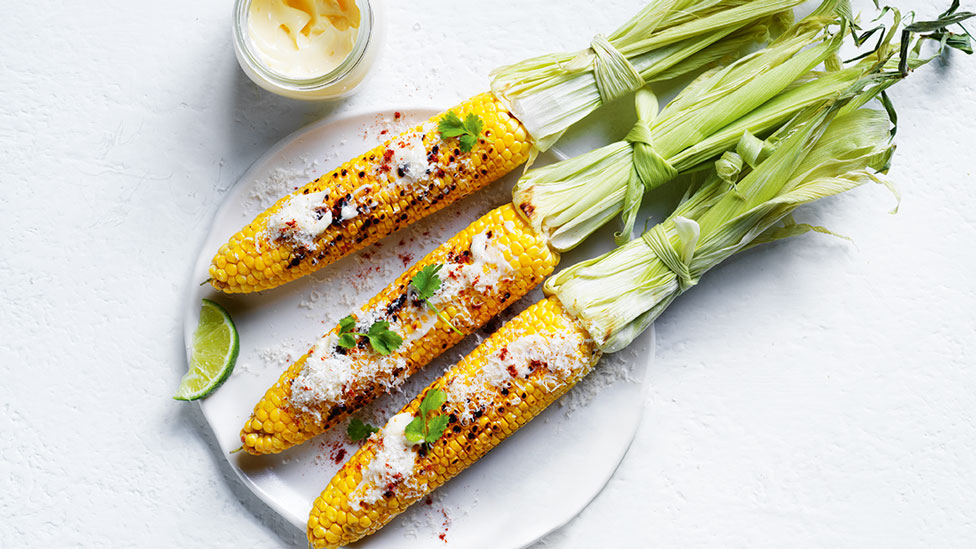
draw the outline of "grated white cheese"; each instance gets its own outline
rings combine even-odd
[[[564,409],[566,414],[572,414],[584,408],[604,390],[619,383],[639,383],[639,379],[635,377],[633,369],[643,359],[637,349],[632,347],[620,352],[604,356],[598,367],[558,401],[560,407]]]
[[[570,381],[588,368],[588,363],[582,360],[578,349],[583,340],[577,333],[567,334],[548,333],[543,335],[533,334],[520,337],[501,349],[482,363],[480,371],[469,379],[453,378],[445,390],[449,402],[457,403],[463,420],[469,420],[475,410],[491,402],[497,395],[498,391],[506,387],[516,378],[526,378],[537,370],[542,371],[535,380],[550,391]],[[511,394],[510,398],[518,403],[518,397]]]
[[[405,376],[396,376],[390,379],[390,374],[397,369],[406,370],[408,365],[406,357],[395,353],[387,356],[378,355],[371,350],[350,349],[344,354],[336,353],[337,339],[336,334],[330,334],[320,339],[311,349],[304,365],[292,385],[291,403],[295,408],[320,420],[322,409],[345,403],[348,397],[357,393],[359,383],[380,380],[386,391],[394,390],[406,380]],[[409,348],[410,343],[426,335],[436,324],[439,317],[423,308],[418,317],[410,323],[415,327],[408,335],[402,327],[403,320],[391,323],[389,328],[403,338],[403,348]],[[383,307],[365,310],[359,316],[358,327],[367,327],[383,317]]]
[[[266,230],[269,240],[275,240],[279,238],[291,241],[295,244],[313,250],[315,237],[325,231],[332,224],[332,216],[331,209],[324,202],[328,195],[328,191],[322,191],[317,193],[301,194],[292,197],[276,212],[267,219]]]
[[[281,369],[285,368],[294,362],[294,356],[297,356],[294,350],[296,347],[295,343],[288,342],[272,347],[267,347],[258,350],[259,357],[268,365],[274,366]]]
[[[451,515],[443,503],[444,491],[434,491],[425,497],[422,504],[413,505],[397,519],[403,526],[405,536],[416,539],[422,533],[433,539],[438,539],[437,535],[445,526],[445,520],[449,520]],[[466,509],[463,514],[467,514]]]
[[[290,402],[298,409],[321,420],[320,404],[326,402],[338,404],[347,385],[355,379],[355,371],[353,361],[348,355],[342,355],[334,352],[337,341],[335,334],[331,334],[317,341],[310,352],[300,372],[293,382]]]
[[[401,413],[392,417],[379,434],[379,439],[374,456],[363,472],[362,480],[354,491],[349,494],[350,504],[353,510],[359,511],[362,504],[374,504],[382,497],[383,493],[404,484],[409,488],[416,480],[413,475],[417,454],[413,447],[419,443],[412,443],[406,439],[405,428],[414,419],[411,413]]]
[[[505,347],[494,357],[485,363],[482,369],[482,376],[488,385],[496,387],[503,387],[514,378],[527,378],[533,371],[532,363],[541,364],[545,363],[544,349],[547,341],[539,335],[529,335],[517,339]]]

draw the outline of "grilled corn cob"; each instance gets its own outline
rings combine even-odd
[[[308,538],[311,546],[334,548],[349,544],[376,531],[424,495],[442,485],[489,451],[561,396],[589,371],[600,357],[600,352],[580,324],[564,310],[556,298],[548,298],[530,307],[507,323],[390,420],[383,430],[369,439],[343,467],[315,502],[308,521]],[[404,437],[404,427],[416,413],[424,396],[432,389],[443,390],[448,398],[437,413],[449,416],[446,434],[429,446],[410,444]]]
[[[505,175],[527,159],[531,145],[525,129],[491,93],[483,93],[451,109],[462,119],[469,114],[479,115],[485,126],[470,152],[462,152],[457,139],[442,140],[436,128],[441,114],[348,162],[281,199],[222,245],[213,259],[209,270],[211,286],[226,293],[247,293],[273,288],[310,273],[462,198]]]
[[[398,384],[527,293],[553,272],[559,257],[509,204],[491,211],[426,256],[366,304],[357,314],[357,323],[364,332],[375,320],[387,320],[403,339],[403,344],[388,356],[382,356],[365,346],[345,350],[336,346],[337,327],[324,336],[307,354],[285,371],[257,405],[240,433],[244,449],[251,454],[276,453],[312,438],[344,420],[349,414]],[[457,331],[448,326],[422,302],[417,301],[408,286],[411,280],[424,266],[443,263],[441,288],[431,299],[441,308]]]

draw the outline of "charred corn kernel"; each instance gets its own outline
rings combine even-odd
[[[386,320],[405,342],[392,354],[384,357],[368,349],[337,350],[334,342],[338,326],[328,333],[304,356],[285,371],[259,402],[240,434],[246,452],[254,454],[278,452],[305,441],[343,421],[353,412],[398,384],[526,294],[553,272],[560,257],[549,248],[545,238],[534,231],[510,204],[489,212],[422,259],[366,304],[357,315],[357,320],[371,319],[357,331],[365,332],[373,320]],[[409,291],[409,283],[422,268],[441,263],[441,288],[431,298],[461,333],[457,333]],[[269,432],[260,418],[275,418],[287,428]]]
[[[350,161],[278,201],[220,247],[212,262],[210,273],[212,287],[228,293],[259,291],[275,287],[310,273],[456,201],[505,175],[527,160],[530,147],[527,131],[490,93],[477,95],[452,109],[461,119],[470,113],[480,116],[484,123],[482,135],[471,151],[461,152],[457,138],[441,139],[436,127],[441,114]],[[272,270],[261,279],[247,280],[236,275],[248,275],[251,269],[265,270],[269,265]],[[220,269],[227,273],[226,277],[217,276]],[[258,264],[257,257],[268,258]]]
[[[376,531],[406,509],[480,458],[566,392],[593,367],[600,355],[589,335],[574,317],[564,310],[556,298],[548,298],[530,307],[505,325],[419,395],[351,457],[316,500],[310,513],[307,533],[310,545],[317,548],[335,548],[352,543]],[[402,417],[409,419],[416,414],[424,395],[433,388],[444,390],[448,400],[437,413],[450,416],[445,435],[429,446],[402,444]],[[394,463],[383,460],[389,451],[404,451],[414,454],[408,471],[390,470]],[[337,539],[320,534],[339,524],[343,525]],[[531,391],[537,397],[534,402],[520,396]]]

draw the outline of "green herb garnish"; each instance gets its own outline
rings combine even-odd
[[[453,137],[459,137],[460,149],[463,152],[470,152],[477,142],[484,125],[483,120],[477,115],[473,113],[469,113],[463,121],[452,111],[450,111],[439,120],[438,129],[442,140],[446,140]]]
[[[349,438],[354,442],[363,440],[367,438],[372,434],[378,432],[379,428],[364,422],[357,418],[353,418],[349,423],[346,431]]]
[[[459,335],[465,335],[453,325],[448,317],[435,305],[430,300],[434,293],[441,287],[442,281],[437,273],[443,268],[443,264],[432,264],[426,266],[411,279],[410,286],[415,290],[418,299],[424,302],[446,323]]]
[[[442,436],[448,424],[449,416],[442,414],[430,415],[439,409],[446,401],[446,393],[439,389],[430,389],[420,404],[418,415],[405,427],[405,438],[412,443],[420,443],[433,444]]]
[[[340,320],[338,346],[346,349],[350,349],[356,346],[358,337],[366,337],[374,350],[381,355],[389,355],[403,343],[402,337],[389,329],[389,321],[376,321],[370,327],[367,333],[356,332],[352,331],[355,327],[355,319],[350,315]]]

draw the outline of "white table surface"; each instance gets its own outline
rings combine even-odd
[[[461,3],[453,10],[436,0],[391,1],[388,39],[372,78],[354,97],[337,103],[309,104],[277,98],[252,86],[236,65],[230,39],[231,2],[163,2],[18,2],[5,6],[0,21],[0,376],[0,547],[246,547],[303,546],[305,536],[276,517],[232,475],[196,407],[169,399],[185,367],[180,311],[185,281],[205,228],[222,197],[253,160],[286,134],[318,118],[402,105],[450,105],[486,88],[490,68],[538,53],[579,48],[593,32],[608,31],[643,4],[641,0]],[[894,201],[880,186],[865,187],[802,211],[801,217],[853,237],[855,244],[819,235],[804,236],[743,255],[716,270],[660,318],[652,388],[637,439],[609,486],[576,520],[539,543],[544,547],[971,547],[976,540],[976,276],[976,183],[972,182],[975,59],[957,53],[920,71],[891,92],[900,114],[899,150],[890,174],[904,195],[900,214],[888,215]],[[921,0],[899,2],[933,16]]]

